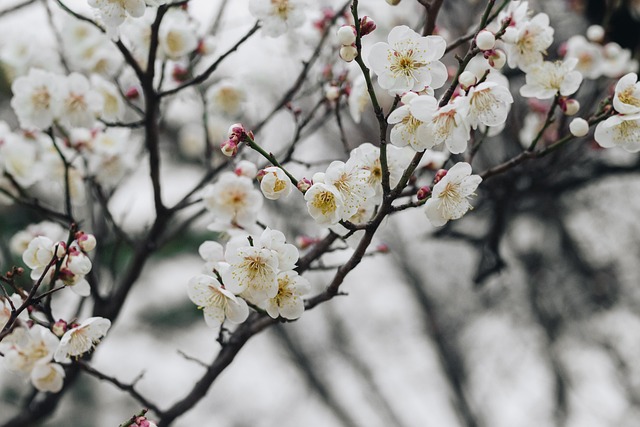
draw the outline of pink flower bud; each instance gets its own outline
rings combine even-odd
[[[259,181],[257,182],[261,182],[264,177],[267,173],[264,169],[262,169],[257,173],[256,178]]]
[[[506,61],[506,54],[502,50],[498,49],[485,51],[485,57],[488,61],[490,66],[496,69],[501,69],[505,65]]]
[[[367,16],[363,16],[360,21],[360,26],[361,36],[364,36],[369,34],[373,32],[376,28],[376,24],[372,19]]]
[[[179,82],[183,82],[187,80],[189,76],[189,72],[188,69],[178,64],[176,64],[173,69],[172,72],[172,77],[175,81]]]
[[[246,131],[244,127],[241,123],[235,123],[229,127],[228,134],[228,138],[231,140],[235,141],[237,143],[241,142],[244,138],[246,134]]]
[[[377,244],[376,250],[377,252],[382,253],[388,253],[389,251],[389,246],[386,244],[382,243],[378,245]]]
[[[64,334],[68,329],[68,325],[66,321],[62,319],[61,319],[57,321],[53,324],[52,331],[57,337],[62,337]]]
[[[301,178],[303,179],[299,180],[297,186],[298,190],[304,193],[313,185],[312,181],[306,178]]]
[[[441,179],[445,177],[448,171],[445,169],[441,169],[437,171],[434,178],[434,185],[438,183]]]
[[[319,241],[317,240],[319,239],[304,235],[303,235],[296,237],[296,243],[299,249],[305,249],[314,244]]]
[[[220,147],[223,154],[228,157],[232,157],[236,155],[238,150],[238,144],[234,141],[230,139],[222,143]]]
[[[424,186],[420,188],[417,193],[417,199],[420,200],[425,200],[431,193],[431,188],[428,186]]]
[[[125,93],[125,97],[126,95],[127,99],[138,99],[140,95],[139,90],[135,87],[130,87]]]
[[[92,251],[95,247],[97,243],[94,235],[85,233],[81,231],[77,233],[75,237],[79,247],[82,251],[87,252]]]
[[[571,116],[576,115],[580,108],[580,102],[574,99],[568,99],[563,97],[559,99],[559,103],[563,112],[568,116]]]

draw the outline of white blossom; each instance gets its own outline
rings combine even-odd
[[[290,320],[299,318],[304,311],[304,302],[302,297],[310,291],[310,285],[307,279],[299,275],[294,271],[284,271],[279,273],[277,278],[278,284],[278,293],[267,301],[266,308],[267,313],[273,318],[282,317]]]
[[[205,97],[208,112],[212,115],[216,115],[222,113],[230,117],[237,117],[241,112],[246,98],[246,94],[241,84],[231,79],[224,79],[209,87],[206,92]]]
[[[273,166],[265,168],[261,173],[262,177],[260,183],[260,187],[264,197],[270,200],[276,200],[289,195],[293,189],[293,185],[290,179],[282,169],[278,167]]]
[[[424,138],[419,138],[418,129],[424,122],[430,121],[438,108],[438,104],[436,100],[433,96],[425,95],[420,96],[413,92],[407,92],[401,99],[403,105],[392,112],[389,116],[387,122],[394,125],[390,133],[390,140],[392,144],[401,147],[409,145],[413,149],[418,152],[426,149],[428,144]]]
[[[378,76],[378,82],[381,87],[394,93],[402,93],[408,91],[422,91],[425,87],[440,88],[447,80],[447,70],[445,66],[439,59],[443,56],[446,46],[445,40],[439,36],[429,36],[423,37],[405,25],[394,27],[388,35],[388,43],[382,42],[377,43],[372,47],[368,57],[371,68]]]
[[[277,294],[278,287],[276,278],[278,265],[278,259],[277,254],[268,249],[249,246],[244,246],[230,251],[228,247],[225,256],[226,260],[229,264],[229,268],[221,273],[226,288],[234,294],[239,294],[241,293],[253,302],[260,302],[273,297]]]
[[[315,182],[305,193],[304,197],[307,205],[308,212],[319,225],[330,225],[338,223],[344,215],[344,201],[339,190],[332,185],[328,185],[320,182]]]
[[[270,37],[276,37],[282,35],[290,29],[299,27],[305,22],[305,14],[304,12],[306,4],[305,0],[249,0],[249,10],[253,16],[261,21],[263,33]]]
[[[568,96],[574,94],[578,89],[582,81],[582,75],[574,69],[578,62],[577,58],[570,58],[563,62],[553,62],[545,61],[532,66],[527,72],[526,76],[526,84],[520,88],[520,94],[525,97],[534,97],[540,99],[548,99],[552,98],[558,93],[563,96]]]
[[[98,9],[99,16],[108,27],[116,27],[122,24],[125,20],[127,16],[138,18],[143,16],[145,11],[146,6],[144,0],[88,0],[89,6]]]
[[[285,235],[281,231],[272,229],[267,227],[260,236],[257,243],[260,248],[272,250],[276,255],[278,259],[278,270],[290,270],[294,269],[299,257],[298,249],[294,245],[286,243]]]
[[[233,323],[243,323],[247,318],[249,313],[247,304],[244,300],[223,287],[216,278],[208,275],[199,275],[192,278],[187,285],[188,297],[203,310],[206,324],[213,328],[219,328],[222,323],[227,319]]]
[[[432,148],[444,143],[450,152],[456,154],[462,153],[466,150],[468,141],[470,137],[470,126],[466,118],[466,116],[469,106],[465,97],[456,97],[454,101],[438,109],[430,121],[420,126],[418,130],[419,138],[426,140],[426,148]]]
[[[13,82],[12,87],[13,98],[11,100],[11,106],[16,114],[22,128],[43,130],[51,126],[54,120],[59,114],[62,107],[62,98],[64,90],[64,82],[62,76],[49,72],[38,69],[31,69],[27,75],[19,77]]]
[[[261,208],[264,200],[261,192],[254,188],[252,180],[243,176],[238,176],[232,172],[222,173],[216,183],[208,186],[204,189],[203,198],[206,208],[214,214],[217,220],[222,221],[234,222],[240,225],[250,225],[255,222],[258,212]]]
[[[505,123],[510,110],[510,106],[513,102],[513,98],[508,88],[494,82],[486,81],[478,85],[471,87],[467,94],[469,108],[468,111],[468,120],[470,125],[475,129],[479,124],[483,124],[487,126],[498,126]]]
[[[341,196],[343,203],[343,207],[341,213],[341,219],[346,220],[356,213],[359,207],[366,202],[367,198],[372,197],[375,193],[374,189],[368,184],[369,175],[368,171],[358,168],[357,164],[350,158],[346,163],[339,161],[332,162],[327,169],[324,176],[324,183],[337,189]]]
[[[103,109],[104,101],[101,95],[96,91],[92,89],[89,82],[86,77],[78,73],[72,73],[66,79],[64,83],[65,89],[61,98],[62,103],[59,115],[61,124],[71,127],[83,127],[88,128],[92,126]]]
[[[69,362],[71,357],[77,358],[94,349],[95,347],[107,333],[111,325],[110,320],[100,317],[91,317],[82,322],[81,324],[70,329],[62,336],[60,343],[54,355],[54,361],[62,363]]]
[[[613,102],[614,109],[621,114],[630,115],[640,113],[640,82],[638,82],[638,76],[634,73],[629,73],[622,77],[616,84]]]
[[[448,170],[447,174],[433,187],[431,198],[425,203],[425,210],[427,217],[433,226],[439,227],[445,224],[450,220],[460,219],[468,210],[472,208],[468,200],[473,194],[483,179],[478,175],[471,175],[471,166],[467,163],[461,162],[456,164]]]
[[[194,26],[187,13],[183,10],[174,8],[166,15],[161,24],[158,36],[159,45],[164,55],[170,59],[177,60],[194,51],[198,45],[198,38]]]
[[[126,109],[124,101],[118,89],[115,85],[101,77],[95,74],[91,76],[91,83],[94,90],[102,96],[103,102],[102,108],[100,112],[100,117],[107,121],[114,122],[123,119]]]
[[[615,115],[600,123],[596,127],[594,137],[597,143],[604,148],[620,147],[627,151],[632,153],[640,151],[640,113],[631,115]]]
[[[43,171],[39,164],[39,156],[37,144],[19,135],[13,134],[9,134],[4,137],[0,147],[0,172],[3,171],[9,175],[19,185],[24,188],[30,187],[40,180],[43,175]]]
[[[37,364],[50,362],[59,343],[59,339],[48,329],[40,325],[35,325],[29,329],[18,328],[13,332],[10,341],[9,348],[5,350],[5,364],[10,370],[17,371],[29,374]]]
[[[570,58],[576,58],[578,61],[575,69],[581,73],[586,78],[591,79],[595,79],[601,76],[604,70],[604,62],[602,46],[591,42],[581,35],[575,35],[568,39],[566,43],[566,50],[565,59]]]
[[[505,47],[508,63],[511,68],[520,68],[525,71],[531,66],[541,62],[546,51],[551,45],[553,41],[554,30],[549,24],[549,16],[544,13],[539,13],[535,17],[516,26],[508,27],[503,37],[505,42]]]
[[[35,366],[31,372],[30,377],[31,382],[36,389],[43,392],[58,393],[62,388],[64,383],[65,373],[61,365],[54,363],[48,363],[44,364],[39,364]]]

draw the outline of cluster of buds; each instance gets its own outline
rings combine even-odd
[[[232,157],[237,154],[239,144],[244,140],[247,136],[252,137],[252,135],[248,134],[242,124],[237,123],[230,126],[228,133],[228,139],[222,143],[220,147],[222,152],[225,156]]]
[[[338,40],[342,45],[339,52],[340,58],[347,62],[351,62],[357,57],[358,53],[356,42],[357,35],[355,27],[352,25],[345,25],[338,29],[337,34]],[[363,36],[369,34],[375,30],[376,26],[375,22],[365,15],[364,17],[360,19],[360,35]]]

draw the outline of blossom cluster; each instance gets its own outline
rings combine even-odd
[[[244,322],[249,314],[248,303],[257,310],[264,310],[269,316],[276,318],[280,316],[286,319],[295,319],[301,316],[304,310],[304,302],[302,298],[309,290],[309,282],[294,270],[299,256],[297,248],[293,245],[286,243],[284,233],[267,228],[258,236],[253,236],[242,233],[235,236],[223,246],[216,241],[206,241],[199,247],[199,253],[205,262],[204,273],[193,277],[187,285],[189,298],[203,310],[206,323],[213,328],[219,328],[225,320],[235,324]]]
[[[79,324],[73,323],[69,325],[63,319],[56,322],[51,329],[27,320],[23,314],[19,318],[20,323],[11,333],[0,342],[0,350],[4,355],[3,361],[6,368],[12,371],[23,374],[29,378],[33,386],[39,391],[55,393],[61,391],[64,384],[65,372],[63,365],[71,362],[71,358],[79,358],[84,354],[93,350],[110,328],[111,322],[107,319],[99,317],[89,318]],[[0,327],[4,326],[9,319],[11,308],[7,301],[0,298]],[[15,293],[12,297],[12,305],[17,308],[23,301]]]

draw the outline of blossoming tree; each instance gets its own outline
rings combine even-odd
[[[119,414],[123,426],[169,425],[195,407],[255,334],[295,320],[345,294],[344,281],[368,256],[384,257],[389,247],[378,243],[386,228],[398,223],[429,230],[430,238],[459,238],[482,248],[476,280],[480,285],[506,267],[499,248],[509,198],[538,184],[540,170],[550,177],[563,171],[564,154],[606,157],[595,145],[631,156],[640,150],[640,84],[631,51],[607,39],[606,27],[592,26],[586,34],[556,41],[549,14],[536,10],[533,2],[487,0],[460,34],[438,23],[448,7],[443,0],[387,1],[374,6],[355,0],[323,5],[303,0],[252,0],[231,5],[221,0],[210,24],[196,15],[196,0],[90,0],[76,4],[62,0],[25,1],[0,12],[0,20],[29,7],[45,10],[56,51],[49,58],[35,40],[0,46],[0,58],[10,90],[10,108],[0,126],[0,201],[5,211],[20,216],[1,254],[0,353],[4,367],[31,384],[26,403],[0,422],[7,426],[24,426],[48,418],[84,374],[112,384],[136,402],[142,412]],[[179,286],[193,313],[200,309],[218,351],[198,379],[178,393],[183,397],[162,405],[138,389],[137,382],[124,382],[96,367],[94,360],[116,331],[124,307],[144,280],[144,271],[166,247],[190,247],[184,237],[197,232],[200,263]],[[477,425],[450,348],[436,330],[435,337],[464,425]],[[584,170],[600,173],[634,172],[639,162],[616,165],[592,158]],[[127,217],[137,210],[121,201],[131,196],[151,202],[142,226],[132,226]],[[455,226],[473,216],[488,219],[487,233],[479,237]],[[401,23],[384,23],[382,8],[406,8]],[[591,177],[577,172],[553,185],[580,185]],[[271,61],[251,61],[258,41],[270,51]],[[185,162],[198,175],[177,184]],[[293,74],[278,77],[278,60]],[[407,20],[418,10],[424,17],[418,22]],[[252,17],[249,26],[230,15]],[[256,68],[267,77],[242,73]]]

